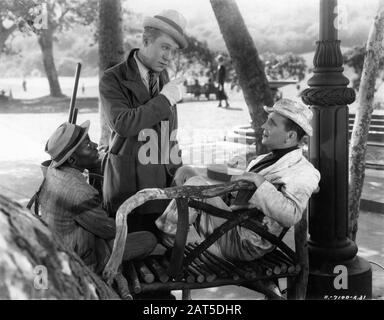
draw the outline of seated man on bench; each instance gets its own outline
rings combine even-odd
[[[267,120],[262,126],[263,130],[262,144],[269,149],[270,153],[259,156],[249,164],[246,171],[235,179],[252,181],[257,188],[255,192],[249,191],[238,192],[234,201],[226,202],[220,197],[207,199],[206,203],[227,211],[242,207],[257,208],[263,213],[262,224],[266,226],[270,233],[279,236],[284,227],[289,228],[299,221],[313,192],[317,189],[320,178],[320,174],[303,155],[300,146],[302,139],[306,134],[312,136],[312,128],[310,122],[312,115],[311,110],[301,103],[287,99],[281,99],[271,108],[264,107],[269,114]],[[238,226],[226,233],[209,248],[211,252],[226,259],[248,261],[256,259],[273,250],[274,246],[269,242],[248,229]],[[189,223],[195,226],[196,236],[203,240],[227,220],[217,217],[189,208]],[[176,234],[177,222],[177,209],[175,200],[172,200],[168,207],[156,222],[158,227],[169,240]],[[206,185],[210,184],[204,177],[198,176],[192,167],[184,166],[176,173],[175,180],[177,185]],[[190,233],[194,230],[190,228]]]
[[[44,181],[38,196],[39,203],[41,207],[42,217],[51,229],[57,232],[68,246],[77,253],[87,266],[97,273],[101,273],[105,266],[111,253],[113,241],[115,237],[115,219],[109,218],[102,206],[102,200],[97,190],[88,184],[83,173],[85,169],[93,168],[98,161],[97,144],[92,142],[88,135],[90,122],[87,121],[80,125],[69,123],[63,123],[52,135],[47,142],[45,151],[51,156],[52,161],[46,173]],[[145,231],[127,234],[124,255],[124,260],[129,260],[135,258],[143,258],[155,248],[157,241],[153,234]]]

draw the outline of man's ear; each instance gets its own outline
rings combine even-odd
[[[292,141],[296,141],[297,139],[297,132],[293,130],[292,130],[288,132],[288,138]]]
[[[148,46],[149,38],[144,35],[143,34],[142,40],[143,46],[146,47]]]

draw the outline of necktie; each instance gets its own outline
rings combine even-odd
[[[152,98],[158,95],[158,91],[157,78],[155,75],[156,74],[152,71],[150,71],[148,72],[149,76],[149,91],[151,98]]]

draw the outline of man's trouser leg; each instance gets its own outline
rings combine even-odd
[[[160,213],[147,213],[145,214],[136,214],[128,215],[127,219],[128,227],[128,231],[129,233],[141,231],[148,231],[156,235],[157,235],[158,231],[159,231],[155,224],[156,219],[160,216]]]

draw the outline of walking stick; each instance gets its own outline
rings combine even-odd
[[[77,91],[81,68],[81,63],[77,63],[76,71],[75,76],[75,82],[73,90],[70,104],[69,117],[68,121],[71,123],[75,124],[77,119],[78,109],[76,108],[75,107]]]

